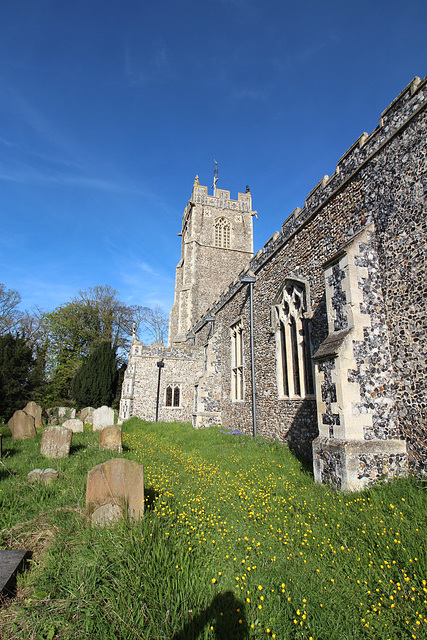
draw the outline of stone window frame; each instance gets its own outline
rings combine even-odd
[[[171,409],[178,409],[182,407],[182,387],[181,383],[168,383],[165,388],[165,393],[164,397],[165,401],[165,407]],[[170,395],[168,394],[170,389]]]
[[[218,248],[229,249],[231,248],[231,223],[229,219],[224,216],[221,216],[215,219],[214,228],[214,246]]]
[[[292,276],[287,276],[281,286],[271,306],[271,326],[272,332],[275,336],[276,354],[276,372],[278,395],[280,399],[295,399],[314,398],[314,371],[312,357],[310,330],[311,313],[309,283],[305,280]]]
[[[244,401],[245,390],[244,381],[244,351],[243,328],[243,322],[242,318],[240,318],[232,324],[230,328],[231,346],[231,400],[234,402],[239,402]]]

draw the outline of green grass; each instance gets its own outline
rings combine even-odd
[[[34,552],[32,565],[20,580],[17,599],[6,607],[0,629],[1,638],[68,639],[101,639],[256,638],[333,640],[427,638],[427,579],[425,541],[427,537],[427,485],[411,478],[380,485],[362,493],[343,494],[315,484],[310,474],[286,448],[274,443],[259,442],[218,428],[196,431],[187,425],[171,424],[152,425],[133,418],[124,424],[124,455],[145,465],[146,514],[140,523],[124,522],[107,529],[92,528],[84,512],[86,471],[113,455],[98,449],[96,433],[74,434],[72,456],[55,464],[39,456],[40,435],[35,441],[11,441],[4,426],[4,449],[11,453],[2,459],[11,474],[0,466],[0,525],[3,548],[25,546]],[[26,475],[32,468],[58,467],[60,479],[48,487],[27,484]]]

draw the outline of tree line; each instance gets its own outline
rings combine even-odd
[[[28,400],[35,400],[43,406],[101,406],[105,404],[118,407],[126,361],[133,330],[150,341],[164,343],[167,337],[168,317],[158,305],[153,308],[135,305],[128,305],[121,301],[117,291],[109,285],[96,286],[80,292],[68,302],[49,312],[36,308],[30,311],[20,311],[21,296],[18,292],[0,283],[0,419],[8,420],[15,410],[23,407]]]

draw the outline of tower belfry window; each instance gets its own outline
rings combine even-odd
[[[229,220],[223,217],[219,217],[215,222],[215,227],[214,225],[215,233],[215,246],[219,248],[230,248],[230,232],[231,226]]]
[[[304,283],[288,278],[277,298],[272,311],[272,320],[276,338],[277,377],[279,397],[302,398],[314,394],[309,329],[309,323],[307,307],[307,296]]]

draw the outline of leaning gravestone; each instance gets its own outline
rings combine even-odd
[[[99,450],[111,450],[116,451],[120,453],[122,452],[122,431],[120,427],[116,426],[110,426],[102,429],[99,433]]]
[[[78,419],[74,419],[66,420],[66,421],[62,423],[62,427],[70,429],[73,433],[83,432],[84,430],[84,426],[82,420]]]
[[[86,507],[91,515],[93,524],[103,524],[116,521],[119,515],[123,517],[126,507],[129,517],[135,520],[142,518],[144,511],[144,479],[143,466],[133,461],[122,458],[115,458],[93,468],[87,475]]]
[[[93,407],[85,407],[78,413],[78,417],[85,423],[83,424],[93,424],[93,414],[95,410]]]
[[[51,426],[43,430],[40,453],[43,457],[51,458],[61,458],[68,457],[70,449],[73,432],[69,429],[59,426]]]
[[[35,437],[37,435],[35,425],[35,421],[33,416],[28,414],[22,410],[17,410],[9,421],[8,425],[12,433],[12,439],[17,440]]]
[[[42,429],[43,425],[42,420],[42,408],[34,402],[32,401],[27,403],[23,410],[26,413],[34,417],[35,423],[35,429]]]
[[[114,410],[106,406],[102,406],[94,411],[93,416],[93,430],[98,431],[108,426],[114,425]]]

